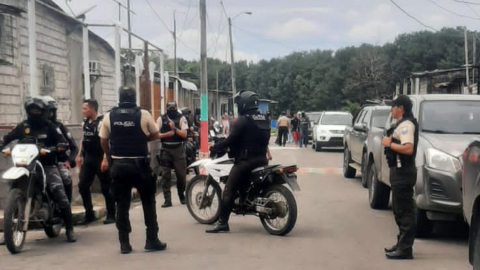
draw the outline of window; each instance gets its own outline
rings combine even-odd
[[[363,110],[359,113],[358,113],[356,118],[355,119],[354,124],[361,123],[361,122],[363,119],[365,115],[366,111],[366,109]]]
[[[48,65],[49,64],[43,64],[41,67],[41,80],[42,78],[41,85],[41,94],[44,95],[51,95],[55,90],[55,84],[54,69],[53,67]]]
[[[384,128],[387,121],[388,115],[389,117],[390,110],[376,110],[373,112],[372,121],[372,125],[373,127]]]
[[[478,123],[480,123],[480,101],[473,100],[469,101],[465,100],[466,101],[425,101],[421,103],[421,116],[419,120],[421,127],[422,132],[446,134],[480,134],[480,127]]]
[[[352,116],[348,114],[326,114],[322,117],[321,124],[324,125],[347,125],[347,126],[351,125],[352,121]]]
[[[9,65],[13,64],[14,51],[13,42],[13,16],[8,14],[0,14],[0,65]]]
[[[371,109],[369,110],[365,110],[367,111],[364,118],[363,117],[362,123],[363,123],[367,126],[369,126],[371,119],[372,111]]]

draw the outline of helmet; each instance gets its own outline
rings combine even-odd
[[[48,114],[47,115],[48,118],[54,121],[56,120],[58,105],[58,104],[55,99],[54,99],[50,96],[44,96],[42,97],[47,105]],[[50,116],[49,114],[51,111],[52,115]]]
[[[136,92],[135,88],[128,86],[121,86],[118,91],[119,91],[119,103],[122,104],[136,104]]]
[[[47,110],[48,106],[47,102],[45,102],[45,100],[39,97],[29,97],[25,99],[24,107],[27,114],[28,115],[30,115],[29,109],[35,107],[43,111],[44,112]]]
[[[255,93],[251,91],[245,91],[243,90],[239,92],[234,96],[234,102],[237,104],[238,108],[238,113],[242,115],[251,110],[257,110],[258,108],[258,104],[259,96]]]
[[[188,116],[191,112],[191,110],[187,107],[183,107],[179,109],[184,116]]]
[[[179,110],[178,109],[177,105],[175,101],[171,101],[167,103],[167,110],[171,110],[171,111],[175,110]]]

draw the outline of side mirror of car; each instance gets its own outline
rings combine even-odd
[[[353,128],[356,131],[362,132],[366,132],[367,130],[367,126],[366,128],[365,124],[361,123],[358,123],[354,125]]]

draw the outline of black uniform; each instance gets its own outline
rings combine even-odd
[[[268,146],[270,138],[270,123],[268,119],[265,115],[256,113],[256,111],[252,110],[253,115],[249,114],[241,115],[233,125],[232,132],[227,139],[215,146],[216,149],[230,148],[230,156],[235,158],[235,162],[227,181],[222,198],[222,205],[220,217],[220,221],[226,223],[231,213],[237,190],[245,187],[248,183],[249,176],[252,170],[258,167],[264,166],[268,164],[266,156]]]
[[[72,198],[72,180],[71,175],[69,169],[65,167],[63,163],[68,162],[71,168],[76,167],[75,159],[78,154],[78,147],[70,132],[67,127],[60,122],[56,121],[51,121],[55,126],[59,128],[69,145],[70,154],[68,156],[65,151],[61,153],[59,157],[59,162],[58,166],[60,173],[65,189],[67,197],[71,204]]]
[[[95,120],[91,122],[87,119],[84,123],[83,128],[82,155],[83,160],[80,171],[78,188],[81,195],[86,213],[86,220],[95,220],[90,189],[96,175],[101,183],[101,190],[105,200],[108,217],[113,219],[115,215],[115,204],[111,192],[111,180],[109,171],[102,172],[100,168],[104,153],[101,147],[98,127],[100,122],[103,120],[103,116],[99,116]]]
[[[412,155],[405,155],[397,153],[392,150],[387,149],[387,157],[390,169],[390,180],[392,191],[393,210],[396,223],[399,228],[399,233],[397,237],[398,243],[391,249],[396,249],[401,255],[406,254],[410,256],[412,252],[412,247],[414,242],[416,230],[416,213],[414,197],[414,187],[416,183],[417,175],[417,169],[415,164],[415,160],[418,143],[418,123],[413,117],[409,118],[404,117],[397,123],[393,132],[393,136],[392,143],[402,144],[406,143],[398,138],[395,134],[401,134],[405,135],[408,132],[413,132],[407,127],[401,123],[409,121],[414,125],[414,140],[413,142],[414,150]]]
[[[64,185],[57,166],[58,158],[57,152],[38,157],[44,167],[47,185],[46,189],[50,194],[62,212],[62,217],[64,220],[66,229],[69,230],[73,229],[72,214],[71,212],[70,203],[65,191]],[[16,126],[14,130],[4,136],[2,148],[6,145],[15,140],[21,140],[28,136],[37,138],[39,144],[43,147],[56,147],[60,145],[67,145],[67,142],[63,136],[61,130],[49,121],[45,121],[42,125],[35,124],[33,125],[27,120]]]
[[[119,231],[120,240],[131,232],[131,227],[129,219],[129,212],[131,200],[131,191],[134,186],[137,190],[141,199],[144,213],[145,223],[147,230],[147,239],[157,239],[158,228],[155,197],[156,189],[156,180],[150,167],[148,155],[148,144],[147,135],[142,131],[141,122],[142,113],[140,108],[123,105],[110,111],[110,155],[112,156],[111,163],[111,174],[113,181],[114,198],[117,204],[117,217],[116,224]]]
[[[174,169],[177,178],[176,182],[178,195],[182,203],[185,202],[185,195],[184,195],[186,183],[186,161],[183,143],[186,139],[174,134],[174,136],[162,139],[161,138],[162,146],[160,154],[159,164],[162,168],[162,186],[165,202],[165,206],[171,205],[171,170]],[[180,122],[183,116],[181,114],[177,114],[175,118],[170,119],[166,114],[162,116],[162,125],[160,128],[160,133],[166,133],[172,130],[169,125],[169,121],[173,121],[176,128],[180,130],[181,126]]]

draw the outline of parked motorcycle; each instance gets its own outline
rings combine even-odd
[[[297,180],[296,172],[298,168],[294,165],[268,165],[253,170],[250,176],[248,188],[244,191],[238,191],[232,212],[237,214],[258,216],[264,228],[272,235],[286,235],[294,228],[297,217],[297,206],[295,198],[292,192],[285,184],[295,191],[300,190]],[[208,175],[197,175],[187,184],[186,191],[187,208],[194,219],[203,224],[212,224],[218,220],[221,212],[221,197],[222,191],[220,184],[225,184],[232,168],[234,160],[228,157],[228,152],[219,152],[215,153],[211,150],[209,159],[203,159],[191,164],[188,168],[203,167]],[[225,138],[211,135],[216,144]]]
[[[58,236],[61,230],[63,221],[60,217],[60,210],[56,204],[46,191],[46,177],[44,168],[38,159],[40,157],[51,153],[57,151],[57,147],[53,148],[43,148],[39,147],[36,138],[29,137],[18,142],[11,151],[8,147],[1,152],[6,156],[11,156],[13,163],[13,167],[9,168],[2,176],[3,181],[7,183],[9,187],[5,203],[4,216],[4,232],[5,244],[10,253],[14,254],[18,253],[22,250],[30,223],[40,224],[49,238],[53,238]]]
[[[198,153],[198,147],[195,138],[198,137],[198,132],[195,131],[195,127],[193,127],[193,131],[189,130],[187,133],[187,138],[184,144],[185,154],[187,167],[196,161]],[[192,168],[196,175],[198,175],[199,174],[199,170],[197,166],[197,168]],[[192,170],[187,168],[187,169],[187,174]]]

